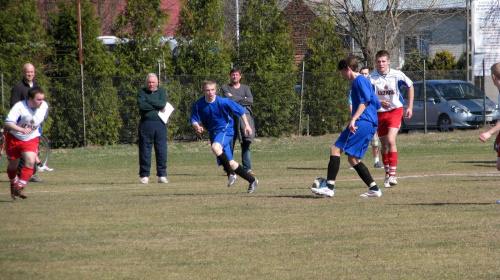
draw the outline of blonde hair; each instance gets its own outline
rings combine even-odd
[[[217,83],[213,80],[204,80],[202,83],[202,87],[204,90],[206,86],[211,85],[216,85]]]

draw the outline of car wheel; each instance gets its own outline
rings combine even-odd
[[[438,127],[439,131],[444,132],[454,131],[453,130],[453,129],[451,121],[448,115],[441,115],[438,120]]]

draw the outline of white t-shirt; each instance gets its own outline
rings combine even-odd
[[[9,132],[13,135],[18,139],[22,141],[28,141],[37,137],[41,136],[40,130],[40,126],[43,122],[47,116],[49,107],[47,103],[44,100],[40,108],[34,110],[28,106],[27,100],[23,100],[25,101],[20,101],[15,104],[10,111],[4,123],[14,123],[23,128],[28,127],[32,128],[32,132],[29,134],[24,134],[24,133],[12,130]]]
[[[403,95],[400,89],[401,86],[412,87],[413,83],[402,71],[391,69],[389,71],[386,75],[379,74],[378,70],[376,70],[371,73],[369,78],[375,89],[375,93],[380,101],[389,100],[391,105],[390,109],[381,107],[377,112],[385,112],[393,110],[399,108],[403,106]]]

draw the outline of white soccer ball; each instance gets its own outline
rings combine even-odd
[[[326,178],[320,177],[318,178],[317,178],[313,181],[312,186],[314,188],[319,188],[321,186],[326,184]]]

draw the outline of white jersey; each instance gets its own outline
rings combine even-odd
[[[21,132],[10,130],[10,133],[18,139],[22,141],[28,141],[37,137],[41,136],[40,130],[40,126],[44,121],[47,116],[49,107],[48,105],[44,100],[40,108],[34,110],[27,105],[27,100],[23,100],[25,101],[20,101],[15,104],[10,111],[4,123],[14,123],[23,128],[30,127],[33,131],[29,134],[25,134]]]
[[[389,72],[385,75],[379,74],[378,70],[373,71],[370,75],[370,81],[374,86],[376,95],[381,102],[388,99],[392,107],[386,108],[381,107],[377,112],[385,112],[393,110],[399,108],[403,106],[403,95],[401,91],[401,86],[412,87],[413,83],[403,72],[398,70],[394,70],[389,68]]]

